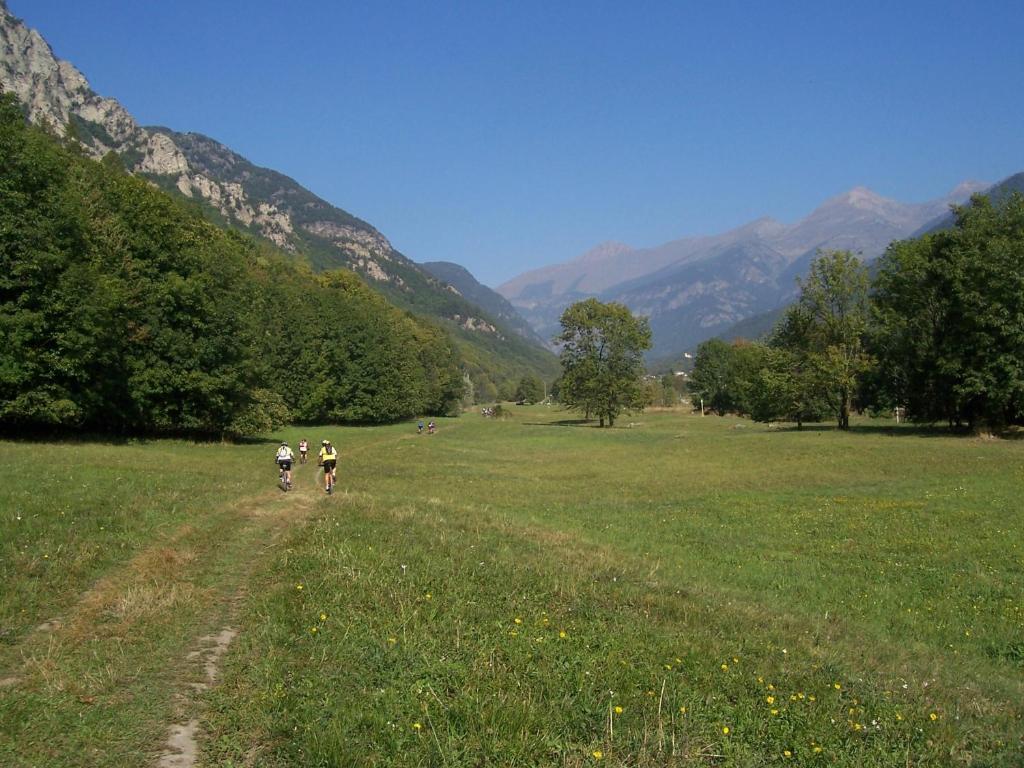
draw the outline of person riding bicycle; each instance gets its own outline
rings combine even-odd
[[[329,440],[324,440],[318,455],[318,465],[323,466],[324,472],[325,492],[331,495],[336,474],[337,453]]]
[[[299,443],[300,464],[305,464],[307,460],[308,446],[308,442],[306,439],[302,439]]]
[[[279,467],[282,479],[285,485],[285,490],[291,490],[291,476],[292,464],[294,460],[294,455],[287,442],[282,442],[276,454],[276,462]]]

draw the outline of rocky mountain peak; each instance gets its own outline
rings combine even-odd
[[[867,208],[873,208],[890,201],[864,186],[857,186],[840,196],[845,203],[854,207]]]
[[[857,186],[841,194],[827,200],[814,211],[811,216],[820,213],[826,213],[833,214],[836,210],[849,209],[857,211],[874,213],[883,216],[890,216],[895,209],[901,208],[903,204],[885,197],[864,186]]]
[[[404,290],[405,280],[388,262],[415,269],[411,262],[394,252],[387,240],[371,226],[310,193],[290,178],[254,165],[215,140],[195,133],[180,134],[163,127],[141,127],[118,101],[95,94],[84,75],[72,63],[58,59],[44,38],[0,5],[0,87],[15,94],[26,107],[29,119],[36,124],[49,125],[61,134],[70,124],[86,153],[97,159],[112,151],[119,155],[128,171],[145,177],[161,188],[204,202],[226,221],[261,236],[287,250],[317,253],[317,266],[348,266],[374,281]]]
[[[613,259],[627,253],[631,252],[633,248],[621,242],[615,241],[606,241],[599,244],[586,252],[574,260],[579,263],[598,263]]]
[[[954,202],[968,200],[973,194],[984,192],[992,186],[991,183],[974,180],[967,180],[960,183],[947,195],[947,199]]]

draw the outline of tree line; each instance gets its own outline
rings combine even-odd
[[[1017,193],[996,204],[981,195],[956,210],[953,228],[892,244],[871,270],[847,250],[821,253],[800,285],[800,296],[764,342],[708,340],[698,348],[689,388],[714,412],[746,414],[759,421],[814,422],[832,418],[842,430],[849,427],[851,410],[892,413],[897,407],[911,420],[922,423],[944,422],[953,427],[999,430],[1024,423],[1024,198]]]
[[[8,431],[44,428],[76,429],[123,434],[256,435],[288,421],[381,423],[421,414],[438,415],[456,410],[465,388],[458,355],[447,332],[395,308],[347,271],[314,274],[311,269],[243,234],[217,228],[196,211],[124,172],[115,154],[98,163],[82,156],[73,140],[61,144],[44,130],[29,125],[13,94],[0,94],[0,427]]]

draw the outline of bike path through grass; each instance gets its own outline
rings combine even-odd
[[[114,766],[154,764],[180,707],[179,693],[192,673],[184,662],[198,637],[221,628],[228,621],[234,598],[245,593],[250,575],[266,563],[280,536],[300,526],[315,507],[313,467],[300,468],[295,486],[302,492],[285,495],[274,487],[273,446],[201,444],[173,441],[153,441],[116,445],[83,442],[66,444],[0,443],[0,459],[21,481],[0,486],[0,641],[0,762],[5,766]],[[39,457],[60,450],[60,479],[51,477],[52,463],[40,469]]]

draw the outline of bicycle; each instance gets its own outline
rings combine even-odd
[[[279,474],[279,485],[284,492],[288,492],[292,489],[291,474],[291,470],[290,463],[278,462]]]
[[[278,481],[281,485],[281,489],[287,494],[292,488],[292,481],[289,475],[291,474],[291,470],[287,470],[283,465],[279,464],[278,467]]]

